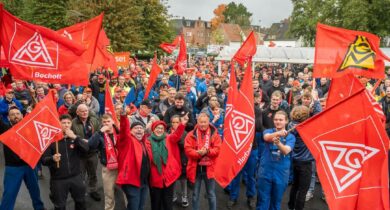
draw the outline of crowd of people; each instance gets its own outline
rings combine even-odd
[[[231,66],[229,62],[223,62],[219,71],[213,58],[205,57],[189,61],[189,67],[181,76],[174,70],[174,61],[166,58],[159,60],[163,69],[146,100],[144,97],[152,62],[141,61],[119,70],[118,76],[100,68],[90,76],[90,86],[84,87],[29,81],[14,80],[9,72],[1,75],[6,90],[0,101],[0,133],[4,133],[31,112],[36,104],[42,100],[51,88],[56,90],[58,114],[64,136],[57,149],[53,142],[43,155],[37,167],[32,169],[9,148],[3,144],[5,161],[4,188],[0,206],[1,210],[13,210],[22,181],[26,184],[32,199],[32,205],[35,210],[41,210],[50,203],[43,204],[38,183],[42,173],[42,166],[50,169],[50,198],[56,210],[65,209],[69,192],[77,210],[87,209],[86,195],[99,202],[104,197],[104,210],[113,210],[115,206],[115,191],[119,189],[128,210],[144,210],[146,197],[150,196],[152,210],[172,210],[175,202],[179,202],[184,207],[192,206],[193,210],[199,210],[200,190],[203,181],[210,210],[231,209],[237,204],[242,181],[246,183],[246,194],[248,207],[256,210],[281,209],[281,201],[288,184],[293,184],[289,193],[288,209],[303,210],[305,202],[312,198],[316,179],[314,158],[296,131],[286,132],[291,128],[323,110],[330,81],[324,78],[313,81],[309,67],[305,65],[279,64],[256,64],[252,81],[255,105],[255,134],[251,153],[246,164],[241,171],[224,190],[229,198],[226,204],[217,203],[214,168],[223,140],[224,118]],[[386,117],[390,112],[390,79],[386,79],[376,91],[377,99],[381,101]],[[115,116],[105,113],[106,82],[108,82],[115,109]],[[134,88],[136,98],[132,104],[125,104],[125,97]],[[102,177],[104,196],[98,193],[98,176]],[[245,71],[237,66],[237,82],[241,81]],[[362,77],[362,82],[368,87],[373,85]],[[189,194],[188,186],[192,189],[192,195]],[[102,171],[97,171],[100,163]]]

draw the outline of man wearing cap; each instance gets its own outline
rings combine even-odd
[[[9,88],[10,89],[6,89],[5,93],[5,97],[1,100],[0,101],[0,113],[2,117],[3,122],[7,124],[9,124],[8,116],[8,112],[10,108],[16,106],[21,112],[23,111],[23,107],[21,103],[14,97],[14,93],[13,89]]]
[[[148,133],[150,133],[151,124],[155,121],[159,119],[160,118],[156,115],[152,113],[153,104],[147,99],[146,99],[142,101],[139,108],[134,114],[130,116],[130,119],[131,123],[139,122],[145,128]]]
[[[116,184],[121,186],[127,198],[128,203],[127,206],[127,210],[143,210],[147,195],[150,173],[150,160],[147,149],[145,145],[146,138],[145,135],[145,129],[142,123],[137,121],[130,123],[128,118],[122,110],[120,122],[121,122],[119,140],[117,144],[118,152],[118,174]]]
[[[90,111],[94,112],[97,116],[99,114],[100,106],[100,105],[97,99],[93,96],[92,95],[92,89],[88,87],[86,89],[85,87],[83,94],[83,98]]]

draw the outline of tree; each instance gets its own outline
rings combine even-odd
[[[141,32],[143,36],[144,48],[145,50],[152,51],[159,49],[158,45],[164,42],[170,42],[173,36],[173,32],[169,25],[167,10],[159,1],[155,0],[147,0],[142,2],[143,8],[143,13],[142,11],[143,19],[141,25]]]
[[[30,1],[25,3],[34,3],[34,6],[31,6],[31,11],[25,10],[22,14],[22,18],[27,21],[35,24],[44,26],[52,29],[57,30],[64,27],[68,25],[66,17],[67,5],[67,0],[63,0],[59,1],[55,0],[36,0]]]
[[[226,5],[224,4],[220,4],[213,12],[215,16],[211,19],[211,23],[212,31],[213,31],[218,28],[221,23],[224,23],[225,19],[224,15],[223,14],[226,9]]]
[[[216,29],[212,31],[211,36],[214,43],[219,45],[223,44],[224,40],[224,35],[221,29]]]
[[[227,5],[225,10],[223,11],[223,15],[225,18],[225,23],[230,23],[237,24],[244,28],[246,28],[250,27],[252,13],[249,12],[245,6],[241,3],[237,5],[235,2],[232,2]]]
[[[390,1],[376,0],[292,0],[294,8],[291,17],[291,23],[289,33],[298,38],[302,37],[307,45],[312,46],[314,45],[316,25],[319,22],[330,25],[355,30],[361,30],[376,34],[383,37],[390,33],[390,28],[389,24],[385,24],[390,17]]]

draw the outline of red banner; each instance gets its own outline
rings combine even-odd
[[[81,56],[85,50],[83,46],[60,35],[57,32],[44,27],[31,24],[20,20],[3,9],[2,16],[1,33],[0,38],[6,56],[10,64],[10,68],[13,78],[27,80],[37,80],[50,83],[70,84],[87,86],[89,82],[89,72],[85,62]]]
[[[372,209],[389,210],[389,204],[388,155],[389,141],[386,132],[367,97],[364,89],[361,90],[341,102],[304,122],[296,127],[301,137],[313,155],[316,161],[317,170],[320,181],[326,196],[326,200],[331,210],[365,210]]]
[[[58,114],[54,100],[54,92],[50,91],[48,95],[40,102],[35,106],[34,110],[6,132],[0,136],[1,142],[6,145],[23,160],[33,168],[34,168],[42,155],[52,142],[58,140],[62,139],[61,125],[60,123]]]
[[[215,179],[222,187],[226,187],[231,181],[241,170],[243,168],[249,157],[252,149],[252,143],[254,138],[255,132],[254,101],[254,97],[252,83],[252,74],[251,61],[249,60],[248,64],[240,90],[237,89],[234,70],[232,68],[231,75],[230,87],[227,98],[226,111],[224,126],[224,140],[221,146],[219,155],[216,162],[215,169]]]

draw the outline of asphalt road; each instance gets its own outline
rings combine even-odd
[[[46,208],[52,210],[53,206],[49,198],[49,181],[50,175],[47,167],[43,167],[44,178],[39,181],[42,198]],[[32,203],[28,191],[23,183],[18,195],[15,207],[15,210],[32,210]],[[313,199],[306,203],[305,210],[328,210],[326,203],[321,199],[320,186],[317,185]],[[228,197],[220,187],[217,187],[217,210],[225,210]],[[237,204],[232,208],[235,210],[250,210],[246,203],[245,190],[245,185],[241,185],[240,197]],[[104,201],[97,202],[88,197],[87,198],[87,208],[93,210],[104,210]],[[0,143],[0,183],[3,183],[4,169],[4,159],[2,146]],[[125,209],[124,202],[120,192],[116,192],[116,210],[121,210]],[[290,188],[288,188],[285,193],[282,203],[282,210],[287,210],[287,202]],[[103,193],[101,177],[101,170],[99,166],[98,173],[98,181],[99,191],[103,199]],[[201,204],[201,209],[208,210],[208,203],[206,198],[203,195],[200,200]],[[177,210],[191,209],[191,196],[190,197],[190,206],[186,208],[181,207],[180,203],[176,203],[174,209]],[[72,201],[69,194],[67,209],[74,209]],[[151,210],[149,197],[146,202],[146,206],[145,210]],[[0,184],[0,197],[2,196],[3,188],[3,184]],[[204,189],[204,185],[202,185],[202,194],[205,195]],[[188,194],[191,195],[191,192]]]

